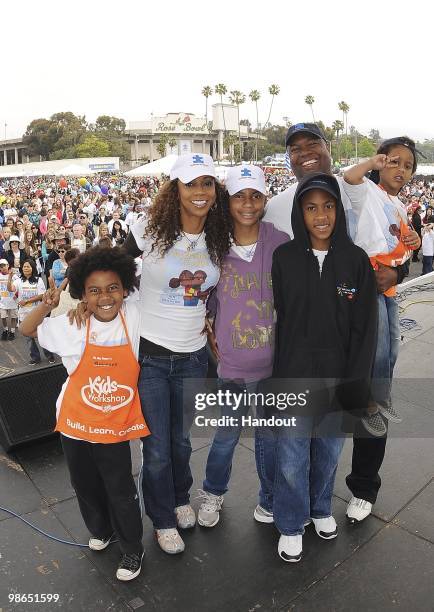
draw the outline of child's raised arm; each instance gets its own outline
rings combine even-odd
[[[386,167],[395,165],[399,157],[390,157],[384,154],[378,154],[373,157],[350,168],[345,171],[344,176],[344,181],[351,185],[358,185],[363,183],[363,179],[367,173],[373,170],[382,170]]]

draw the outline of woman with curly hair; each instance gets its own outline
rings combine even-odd
[[[193,481],[190,468],[191,445],[189,436],[190,402],[184,402],[185,379],[205,378],[207,371],[206,337],[203,333],[208,295],[219,280],[221,263],[230,247],[229,224],[224,190],[215,179],[215,171],[212,158],[204,154],[190,154],[179,157],[172,169],[169,181],[162,186],[147,217],[139,220],[134,224],[124,246],[133,257],[143,254],[140,290],[141,320],[139,361],[141,365],[139,388],[143,413],[152,435],[143,439],[143,494],[146,511],[153,523],[159,545],[165,553],[176,554],[184,551],[184,543],[178,532],[178,528],[192,528],[197,518],[190,504],[189,490]]]

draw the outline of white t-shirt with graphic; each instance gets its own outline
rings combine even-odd
[[[206,246],[204,232],[200,237],[192,235],[181,236],[170,250],[162,257],[155,251],[151,253],[152,239],[143,238],[147,223],[147,219],[141,219],[130,228],[139,249],[143,251],[140,291],[141,317],[141,336],[174,352],[193,352],[202,348],[206,343],[206,334],[202,334],[205,320],[207,298],[213,287],[215,287],[219,279],[219,269],[211,262]],[[194,249],[188,249],[197,238],[197,243]]]
[[[17,293],[17,302],[19,303],[23,300],[27,300],[35,297],[35,296],[44,294],[46,290],[43,280],[39,277],[36,283],[30,283],[29,280],[25,280],[18,278],[12,283]],[[24,320],[28,313],[40,304],[40,302],[34,302],[23,306],[19,306],[18,317],[20,322]]]
[[[13,310],[17,308],[16,291],[9,292],[7,287],[8,287],[9,274],[4,275],[0,273],[0,309],[9,310]],[[15,274],[12,278],[12,284],[14,285],[18,277]]]

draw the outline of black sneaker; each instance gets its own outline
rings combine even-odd
[[[15,340],[15,333],[11,331],[9,332],[8,333],[7,338],[10,342],[11,341]]]
[[[133,579],[139,575],[141,571],[142,560],[144,555],[144,551],[141,555],[135,554],[124,554],[118,567],[116,574],[117,579],[123,581],[128,581]]]
[[[3,341],[4,341],[8,339],[8,332],[9,331],[5,330],[2,332],[1,339]]]

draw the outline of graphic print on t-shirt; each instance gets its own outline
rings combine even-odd
[[[167,305],[179,305],[187,307],[194,307],[205,304],[217,280],[215,276],[214,270],[210,268],[209,255],[205,249],[192,252],[174,248],[166,254],[165,263],[167,281],[160,296],[160,303]]]

